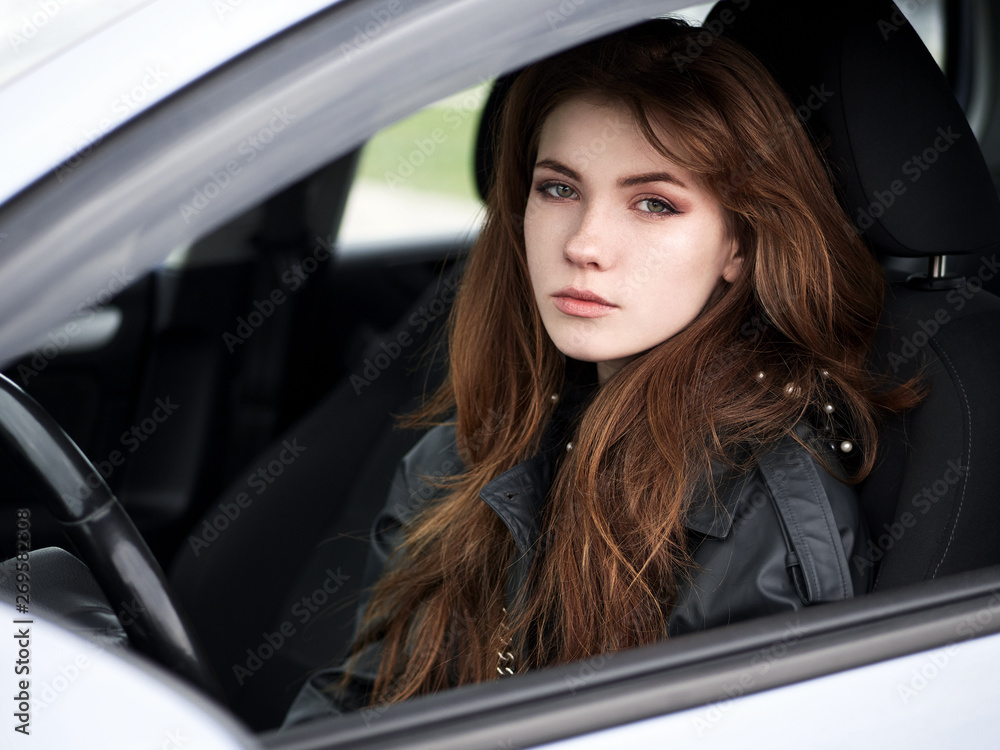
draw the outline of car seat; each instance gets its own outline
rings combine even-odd
[[[996,373],[1000,371],[1000,300],[983,287],[999,270],[994,254],[1000,247],[1000,202],[976,140],[944,76],[913,28],[891,0],[852,0],[836,3],[807,3],[779,0],[749,4],[724,0],[714,7],[705,24],[749,48],[769,69],[788,94],[799,117],[826,155],[842,205],[883,265],[900,265],[896,258],[926,259],[927,272],[890,285],[873,359],[873,368],[903,381],[919,372],[929,387],[929,395],[914,411],[887,424],[875,469],[859,488],[873,538],[866,551],[851,562],[875,570],[875,589],[884,589],[1000,563],[1000,506],[994,498],[1000,482],[1000,401],[996,392]],[[974,269],[968,278],[944,273],[947,256],[969,256],[963,267]]]
[[[235,478],[191,530],[171,566],[170,579],[178,599],[196,629],[232,709],[255,730],[277,727],[302,683],[313,669],[340,661],[353,632],[356,603],[364,577],[369,529],[386,498],[396,466],[422,432],[395,428],[395,416],[411,412],[442,380],[441,358],[434,355],[436,326],[414,325],[409,309],[392,329],[371,342],[355,369],[312,410],[280,435]],[[416,301],[413,309],[440,309],[449,298],[454,267]],[[393,359],[385,353],[405,331],[411,343]]]
[[[176,559],[170,578],[213,660],[233,709],[256,729],[277,726],[307,673],[340,657],[354,624],[354,605],[363,575],[368,527],[384,500],[395,465],[420,434],[393,430],[390,413],[404,413],[442,377],[439,357],[414,374],[401,362],[383,371],[360,395],[350,381],[342,382],[314,411],[283,434],[239,475],[191,532],[208,533],[237,493],[245,490],[249,471],[274,459],[286,441],[297,441],[307,449],[260,498],[247,505],[206,547],[185,546]],[[805,120],[819,142],[829,137],[827,157],[834,166],[845,206],[852,216],[869,206],[918,144],[940,126],[962,133],[938,164],[863,229],[876,253],[922,257],[993,252],[1000,243],[1000,212],[980,152],[939,70],[905,20],[890,45],[881,48],[866,26],[881,16],[894,19],[892,3],[847,2],[832,8],[780,0],[740,10],[741,3],[720,3],[708,19],[736,17],[724,30],[758,53],[796,102],[808,101],[811,84],[834,80],[834,95]],[[1000,364],[1000,349],[991,334],[1000,320],[1000,300],[983,291],[955,310],[948,295],[970,287],[938,275],[893,287],[887,303],[874,366],[905,378],[922,368],[931,394],[918,409],[888,425],[876,469],[860,489],[876,545],[853,564],[877,567],[881,589],[1000,562],[995,530],[1000,512],[990,499],[1000,477],[1000,462],[991,459],[991,440],[1000,407],[987,385]],[[477,179],[484,195],[492,172],[492,129],[511,75],[499,80],[485,108],[477,146]],[[327,585],[335,589],[314,612],[301,602]],[[384,342],[412,329],[407,312]],[[439,285],[429,289],[413,310],[440,296]],[[929,333],[939,309],[948,310],[949,320]],[[410,350],[415,352],[431,340],[429,327]],[[375,341],[361,362],[377,354],[383,341]]]

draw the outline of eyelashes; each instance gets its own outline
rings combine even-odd
[[[550,181],[539,184],[535,189],[544,196],[546,196],[562,200],[571,199],[576,196],[576,192],[569,186],[563,183]],[[559,192],[564,190],[568,191],[571,195],[560,195]]]
[[[646,204],[650,206],[657,205],[659,209],[649,209],[644,212],[656,215],[674,215],[680,213],[673,206],[663,199],[657,198],[645,198],[638,201],[637,205]]]
[[[577,200],[579,196],[575,189],[563,182],[549,180],[537,184],[534,189],[542,198],[558,202]],[[656,217],[677,215],[681,213],[667,200],[659,196],[645,196],[631,204],[641,213]]]

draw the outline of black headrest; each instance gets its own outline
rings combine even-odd
[[[799,115],[830,161],[843,206],[874,248],[882,254],[909,257],[980,253],[1000,248],[1000,201],[977,142],[941,70],[907,20],[891,0],[841,0],[833,4],[797,0],[763,0],[749,4],[744,0],[723,0],[715,6],[704,24],[748,48],[766,65],[791,98]]]
[[[475,166],[475,173],[477,189],[484,202],[493,179],[495,156],[495,138],[503,101],[513,81],[519,71],[515,71],[496,80],[482,112],[477,136]]]

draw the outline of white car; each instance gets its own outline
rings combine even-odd
[[[729,0],[715,9],[678,0],[169,0],[78,3],[18,0],[0,14],[5,47],[0,62],[0,363],[7,378],[0,389],[0,558],[1,617],[10,625],[0,655],[5,747],[199,748],[842,747],[849,742],[912,747],[996,747],[1000,698],[1000,525],[997,397],[1000,217],[994,180],[1000,181],[1000,12],[987,0],[860,0],[822,5],[775,0]],[[493,81],[540,57],[668,12],[705,20],[704,45],[725,34],[743,41],[776,71],[807,127],[827,144],[846,210],[878,254],[893,285],[876,363],[902,376],[923,366],[932,394],[914,413],[886,427],[886,450],[860,491],[873,536],[866,555],[850,562],[879,570],[875,592],[856,599],[698,633],[651,646],[277,731],[283,716],[310,671],[337,661],[351,633],[368,526],[383,500],[395,462],[418,437],[390,427],[441,371],[416,359],[445,317],[461,262],[481,218],[474,184],[489,179],[490,139],[476,135]],[[90,571],[66,556],[42,547],[70,547]],[[946,75],[919,44],[909,17]]]

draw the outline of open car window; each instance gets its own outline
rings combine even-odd
[[[597,3],[568,0],[505,6],[494,1],[468,2],[452,17],[442,2],[385,2],[328,8],[326,20],[294,30],[186,90],[110,137],[60,178],[54,173],[0,213],[0,357],[10,364],[34,348],[48,376],[65,364],[70,375],[46,384],[67,406],[59,421],[72,430],[85,420],[123,423],[107,430],[111,444],[94,443],[91,458],[107,461],[124,445],[128,467],[108,470],[113,483],[131,473],[151,480],[132,496],[149,501],[142,522],[159,534],[165,561],[195,536],[216,551],[228,530],[249,522],[250,514],[221,494],[232,477],[255,502],[273,497],[255,492],[286,467],[266,461],[252,486],[242,465],[257,453],[221,458],[212,449],[246,439],[252,429],[231,429],[232,442],[214,424],[190,426],[187,416],[240,402],[247,423],[263,423],[260,390],[231,388],[217,373],[247,359],[246,372],[267,373],[286,343],[309,356],[291,366],[315,378],[291,381],[296,417],[352,375],[367,380],[390,377],[399,360],[364,353],[406,308],[380,305],[393,289],[414,295],[434,280],[454,247],[467,247],[483,218],[471,168],[475,130],[493,77],[588,36],[670,10],[700,21],[712,4],[635,2],[599,13]],[[877,681],[892,726],[903,732],[924,706],[945,707],[956,725],[963,715],[984,723],[983,703],[948,698],[966,689],[992,699],[987,666],[996,656],[996,641],[954,646],[999,630],[996,570],[981,575],[811,614],[804,627],[775,619],[631,654],[517,677],[505,685],[479,686],[392,708],[379,707],[289,735],[265,736],[271,747],[366,746],[511,748],[585,734],[580,747],[603,747],[673,736],[671,720],[692,743],[766,730],[765,722],[779,723],[800,680],[837,673],[837,686],[810,705],[872,689],[864,665],[900,656]],[[298,259],[240,299],[227,297],[246,279],[239,275],[268,202],[324,169],[361,147],[337,240],[340,264]],[[285,607],[274,622],[238,641],[235,657],[220,659],[223,670],[255,664],[286,619],[309,638],[354,603],[324,594],[324,609],[292,609],[326,580],[323,567],[318,583],[271,598],[246,595],[242,601]],[[88,299],[108,298],[109,271],[142,279],[95,320],[120,315],[113,329],[127,331],[131,360],[126,368],[107,345],[121,346],[127,339],[97,340],[86,362],[73,359],[79,339],[56,352],[66,315]],[[263,345],[284,313],[295,290],[331,276],[341,285],[313,290],[342,304],[326,319],[307,306],[288,322],[273,351]],[[942,67],[945,63],[944,0],[900,3]],[[159,398],[179,382],[216,388],[214,400],[193,389],[164,428],[142,432]],[[188,468],[196,504],[170,510],[187,524],[181,534],[166,528],[164,499],[174,498],[175,466]],[[77,368],[96,362],[116,389],[103,405]],[[215,359],[177,358],[171,370],[163,349],[146,361],[155,333],[186,357],[200,346]],[[224,641],[239,613],[231,608],[211,625]],[[133,455],[119,435],[138,424],[144,440]],[[269,672],[254,671],[246,689],[266,691]],[[629,722],[637,735],[600,735],[604,728]],[[253,557],[283,554],[291,545],[261,545]],[[177,253],[161,274],[168,251],[200,244],[201,254]],[[304,678],[305,667],[281,676],[283,689]],[[170,434],[186,454],[159,453]],[[362,555],[365,531],[360,523],[350,541]],[[193,296],[182,296],[181,274],[193,271],[184,281],[196,282]],[[213,301],[212,319],[190,300]],[[136,391],[145,371],[161,378]],[[54,3],[28,4],[29,18]],[[687,710],[658,725],[659,714]],[[235,589],[243,569],[224,580]],[[411,55],[420,65],[398,66]],[[741,703],[751,693],[769,697]],[[483,47],[469,52],[471,37]]]
[[[481,204],[475,187],[473,158],[480,117],[492,84],[485,81],[463,91],[438,101],[377,133],[363,147],[349,195],[338,239],[345,253],[363,252],[366,248],[402,246],[416,242],[438,241],[453,242],[476,233],[481,219]]]

